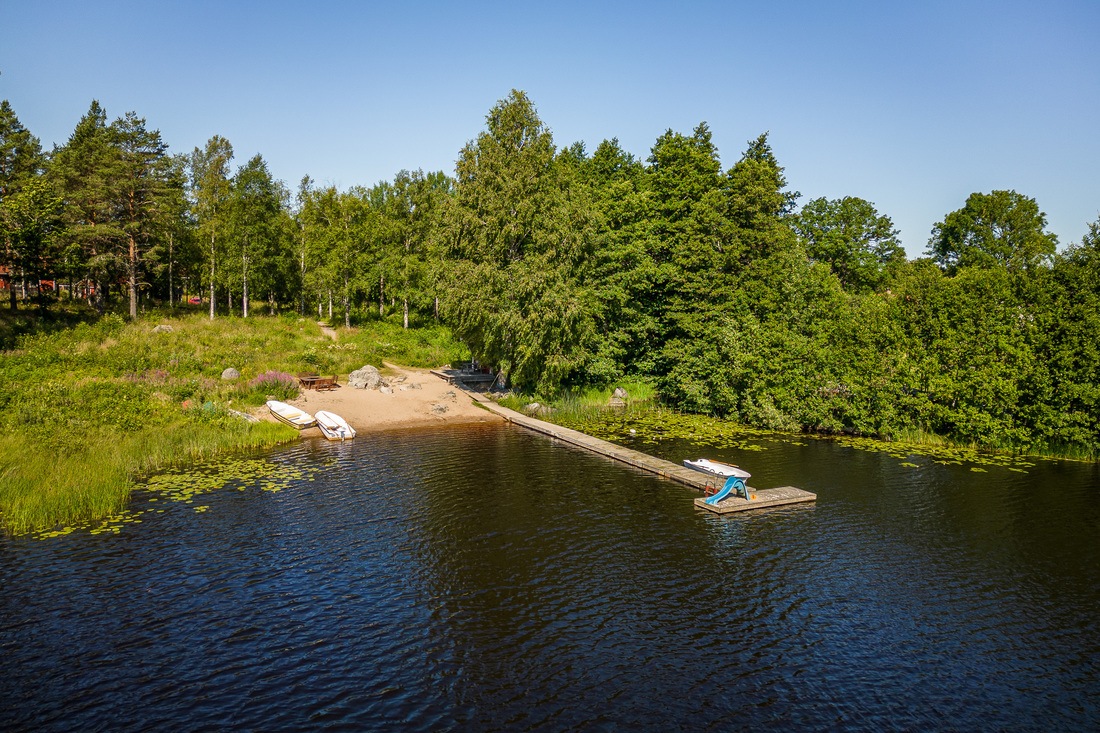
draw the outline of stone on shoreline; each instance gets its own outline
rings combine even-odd
[[[364,365],[363,367],[350,373],[348,383],[352,387],[358,389],[376,389],[383,385],[384,381],[381,376],[377,368],[371,365]]]

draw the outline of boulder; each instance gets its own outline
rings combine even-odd
[[[440,403],[436,403],[431,408],[432,412],[440,415],[447,412],[449,408],[446,404]]]
[[[154,333],[170,333],[174,330],[170,325],[164,324],[160,324],[153,328],[152,331]]]
[[[626,401],[619,397],[613,396],[609,400],[609,407],[616,408],[624,408],[626,405]]]
[[[361,368],[352,372],[349,376],[348,384],[354,388],[359,389],[377,389],[383,384],[383,380],[377,368],[371,365],[366,365]]]
[[[611,397],[624,400],[628,398],[628,394],[624,388],[620,387],[616,387]]]
[[[378,388],[381,394],[392,394],[393,392],[392,388],[384,384]]]
[[[237,369],[229,367],[222,371],[221,378],[224,380],[235,380],[240,378],[240,373]]]

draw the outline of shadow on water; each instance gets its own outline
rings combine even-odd
[[[349,444],[309,442],[267,454],[267,462],[316,468],[269,492],[261,478],[237,481],[201,497],[202,513],[186,503],[144,504],[165,509],[112,535],[73,534],[50,540],[0,540],[0,718],[16,729],[375,728],[505,730],[556,730],[565,728],[726,729],[730,727],[1096,729],[1100,722],[1094,691],[1098,684],[1100,581],[1098,467],[1043,461],[1026,475],[995,468],[979,474],[964,466],[902,467],[896,458],[813,441],[746,454],[669,441],[655,449],[672,460],[702,455],[746,464],[760,489],[789,483],[818,493],[817,503],[720,518],[693,507],[691,490],[508,426],[361,436]]]

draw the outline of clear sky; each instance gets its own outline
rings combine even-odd
[[[258,152],[292,191],[303,175],[343,188],[389,180],[402,168],[453,171],[458,151],[484,128],[486,112],[514,87],[528,92],[560,147],[582,140],[589,150],[615,136],[626,150],[643,159],[666,128],[689,134],[700,121],[708,122],[726,168],[736,162],[749,140],[765,131],[801,203],[817,197],[864,197],[895,222],[910,257],[924,252],[932,226],[977,191],[1012,189],[1036,199],[1063,246],[1079,241],[1100,209],[1100,0],[861,2],[520,2],[325,2],[0,0],[0,94],[47,149],[65,141],[95,98],[112,118],[134,110],[178,153],[187,153],[216,133],[232,141],[239,165]]]

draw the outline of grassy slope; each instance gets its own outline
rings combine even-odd
[[[445,328],[435,327],[406,331],[390,323],[376,322],[363,329],[342,330],[337,343],[324,336],[315,322],[295,317],[208,320],[204,315],[193,314],[176,317],[152,317],[130,324],[111,314],[97,321],[33,331],[18,340],[18,349],[4,352],[0,362],[0,523],[10,532],[19,533],[108,516],[125,506],[134,476],[226,451],[273,444],[295,438],[294,430],[274,423],[251,424],[231,415],[226,409],[261,405],[270,393],[285,399],[294,392],[269,382],[249,385],[261,373],[309,370],[343,375],[369,362],[379,366],[382,358],[413,366],[436,366],[464,355]],[[226,367],[235,367],[242,375],[239,380],[225,381],[219,377]],[[171,332],[153,333],[157,324],[170,325]]]

